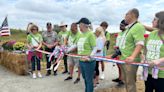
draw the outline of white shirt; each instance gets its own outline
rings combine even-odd
[[[103,51],[105,42],[104,41],[102,37],[98,37],[96,40],[96,47],[98,50],[102,50],[101,51],[96,53],[95,56],[103,56]]]

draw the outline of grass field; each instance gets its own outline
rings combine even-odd
[[[27,36],[25,32],[26,31],[21,30],[11,29],[11,36],[4,36],[0,37],[0,39],[2,42],[7,41],[13,40],[18,41],[26,42],[26,36]]]

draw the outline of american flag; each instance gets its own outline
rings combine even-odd
[[[7,15],[3,22],[0,28],[0,36],[9,36],[10,34],[10,30],[8,26]]]

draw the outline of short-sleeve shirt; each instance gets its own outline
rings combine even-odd
[[[93,49],[96,45],[96,38],[94,34],[92,33],[94,32],[88,31],[84,33],[82,33],[81,32],[80,37],[77,43],[78,54],[81,55],[90,55]]]
[[[102,37],[98,37],[97,39],[96,37],[96,46],[98,50],[102,50],[99,52],[97,52],[95,56],[103,56],[104,45],[105,43],[103,38]]]
[[[64,41],[70,32],[68,31],[62,32],[64,31],[60,31],[58,34],[60,41],[61,44],[64,44]]]
[[[110,41],[110,33],[107,31],[103,32],[105,33],[106,40],[109,41]]]
[[[49,31],[46,31],[42,33],[43,39],[44,42],[48,44],[52,44],[57,41],[58,41],[58,37],[56,32],[52,31],[48,32]]]
[[[29,44],[33,46],[38,47],[39,45],[43,40],[42,36],[40,36],[42,35],[38,33],[36,34],[30,34],[27,36],[27,40]]]
[[[80,35],[80,32],[78,32],[75,34],[74,34],[70,31],[71,32],[67,35],[68,43],[68,47],[71,47],[72,45],[76,45]]]
[[[146,47],[147,51],[146,56],[147,61],[151,62],[152,60],[156,60],[164,57],[164,45],[158,34],[158,31],[156,30],[152,32],[149,34],[149,36],[147,40]],[[164,70],[159,70],[158,75],[159,78],[164,78]],[[151,69],[149,69],[149,74],[152,74]],[[164,35],[161,36],[164,38]]]
[[[116,39],[116,44],[114,45],[119,47],[120,49],[121,47],[120,48],[121,44],[124,44],[122,43],[124,39],[123,40],[123,36],[124,32],[120,32],[119,34],[118,32],[118,35]]]
[[[125,60],[127,57],[131,56],[136,46],[137,41],[138,42],[141,42],[142,40],[143,44],[145,39],[144,37],[145,29],[143,25],[139,23],[134,24],[132,27],[126,29],[125,31],[122,35],[121,43],[122,43],[120,47],[119,45],[122,54],[120,58],[121,60]],[[138,56],[137,55],[134,61],[139,62],[141,61],[140,57],[140,53]]]

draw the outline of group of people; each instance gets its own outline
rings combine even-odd
[[[110,35],[108,31],[107,32],[108,23],[104,21],[100,25],[100,26],[96,28],[95,33],[91,27],[91,22],[86,18],[82,18],[77,22],[72,23],[69,31],[67,31],[67,24],[61,23],[60,27],[60,31],[58,34],[53,31],[52,25],[49,21],[47,24],[47,31],[44,31],[41,36],[38,31],[38,26],[32,23],[29,24],[27,29],[29,33],[27,37],[28,47],[29,50],[28,55],[28,60],[31,61],[32,77],[34,78],[38,77],[42,77],[40,70],[41,69],[40,60],[42,57],[42,53],[35,50],[43,49],[48,52],[52,53],[56,46],[64,46],[68,48],[72,48],[66,53],[80,55],[80,58],[76,57],[68,56],[65,54],[63,58],[65,69],[62,74],[69,73],[69,76],[64,81],[73,80],[74,66],[77,66],[78,70],[78,76],[74,83],[78,83],[80,80],[80,75],[81,73],[84,80],[85,86],[85,92],[93,92],[95,86],[99,84],[99,75],[100,73],[99,68],[99,64],[101,64],[102,74],[101,79],[104,79],[104,62],[99,60],[92,59],[92,57],[97,56],[105,57],[110,58],[115,58],[119,57],[119,60],[123,60],[127,63],[138,62],[144,61],[144,63],[149,63],[150,67],[143,68],[145,73],[147,69],[147,74],[145,82],[145,92],[153,92],[154,89],[157,92],[164,92],[164,89],[162,85],[164,85],[164,71],[154,67],[161,65],[164,61],[164,11],[159,12],[155,14],[155,17],[153,21],[153,27],[145,26],[138,21],[139,13],[138,9],[134,8],[126,12],[125,19],[120,22],[120,28],[121,32],[117,35],[115,50],[116,52],[111,55],[107,56],[106,54],[109,49],[110,41]],[[117,64],[119,71],[119,78],[112,81],[118,82],[118,85],[125,85],[127,92],[136,92],[136,74],[138,67],[133,65],[127,64]],[[50,55],[46,54],[47,68],[47,72],[46,76],[51,75],[51,66],[52,62],[56,62],[58,57],[54,56],[49,62]],[[148,38],[144,39],[145,29],[151,32]],[[55,76],[57,75],[57,70],[53,71]],[[37,71],[36,73],[35,64],[37,65]],[[157,73],[152,72],[156,69]],[[78,24],[80,30],[78,32]],[[141,61],[141,56],[144,57]],[[53,68],[57,65],[55,64]]]

